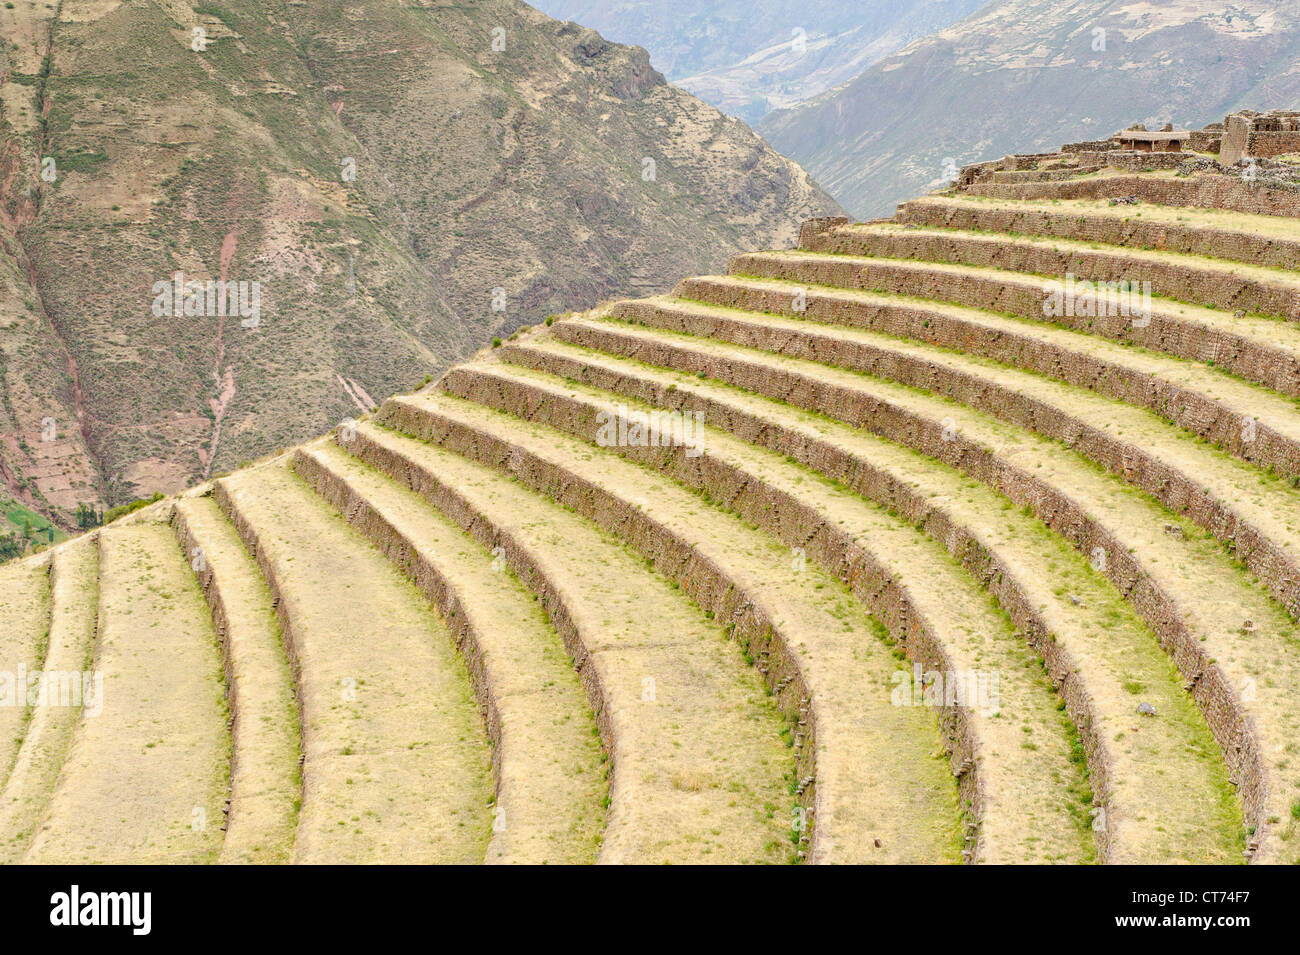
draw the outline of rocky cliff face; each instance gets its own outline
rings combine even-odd
[[[0,11],[0,250],[0,472],[10,496],[66,522],[78,503],[115,502],[179,487],[315,433],[438,371],[499,333],[611,297],[663,288],[681,274],[720,267],[735,250],[791,243],[802,219],[838,208],[801,168],[777,154],[747,127],[664,82],[642,50],[611,44],[589,29],[555,21],[513,0],[473,4],[366,2],[289,3],[72,0],[49,6],[22,1]]]

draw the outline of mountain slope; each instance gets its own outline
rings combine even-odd
[[[551,15],[581,22],[619,40],[644,46],[671,81],[732,115],[755,123],[771,109],[792,106],[858,75],[866,67],[920,37],[947,26],[981,6],[983,0],[864,0],[852,4],[837,0],[763,0],[757,3],[738,0],[717,0],[704,4],[682,0],[627,0],[613,5],[605,0],[538,0],[538,6]]]
[[[748,128],[665,83],[640,51],[607,43],[591,30],[556,22],[519,3],[291,3],[65,0],[56,8],[22,0],[0,10],[6,44],[0,54],[0,305],[5,383],[0,422],[0,470],[13,496],[68,523],[77,504],[118,501],[180,487],[318,431],[445,367],[492,335],[618,294],[662,288],[663,277],[722,264],[727,254],[757,244],[789,244],[802,218],[837,207],[797,166],[776,154]],[[160,300],[179,271],[186,281],[248,282],[245,312],[171,314]]]
[[[1008,153],[1054,147],[1062,142],[1101,138],[1134,121],[1201,126],[1245,105],[1257,109],[1293,105],[1300,92],[1300,74],[1294,70],[1300,48],[1300,3],[1239,0],[1227,5],[1198,0],[1165,5],[1107,0],[1002,0],[877,64],[846,85],[800,107],[768,115],[759,128],[775,147],[801,162],[843,203],[861,218],[888,213],[898,201],[952,178],[955,166]]]

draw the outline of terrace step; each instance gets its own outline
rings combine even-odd
[[[752,532],[690,493],[645,481],[644,472],[628,463],[578,447],[583,475],[568,454],[558,463],[553,455],[570,446],[552,432],[541,443],[529,437],[535,428],[471,403],[428,393],[390,402],[382,416],[387,423],[506,471],[619,535],[726,626],[768,682],[785,712],[800,722],[795,731],[799,786],[813,819],[809,858],[813,861],[959,861],[961,845],[953,775],[934,745],[941,741],[935,712],[887,705],[885,689],[899,666],[877,637],[878,627],[842,586],[813,563],[796,574],[792,554],[765,535]],[[943,728],[959,760],[965,753],[953,721]],[[673,495],[673,508],[660,509],[661,495]],[[862,693],[862,687],[881,687],[881,694]],[[587,468],[598,466],[599,477],[589,479]]]
[[[1140,492],[1103,473],[1077,453],[972,409],[899,385],[821,365],[660,331],[634,330],[620,323],[602,323],[606,328],[574,320],[557,324],[553,331],[571,341],[652,364],[709,377],[801,407],[810,408],[910,446],[957,467],[1026,506],[1096,562],[1143,614],[1187,678],[1238,784],[1248,820],[1265,853],[1294,854],[1294,843],[1265,839],[1266,832],[1283,819],[1300,789],[1286,772],[1286,739],[1300,730],[1300,704],[1281,688],[1300,675],[1300,656],[1294,623],[1216,543],[1194,533],[1190,524],[1146,500]]]
[[[1100,140],[964,167],[954,187],[902,204],[893,219],[813,218],[800,228],[800,249],[734,256],[728,276],[683,279],[672,295],[619,303],[521,330],[359,423],[0,568],[0,695],[25,672],[55,673],[53,693],[96,674],[109,685],[87,700],[0,706],[0,862],[473,862],[1300,863],[1300,508],[1300,196],[1279,172],[1219,174],[1202,154],[1119,152]],[[624,416],[658,416],[676,428],[665,443],[616,427]],[[924,699],[929,675],[956,680],[975,700]]]
[[[1096,337],[1039,323],[942,303],[858,291],[800,286],[790,282],[726,277],[695,277],[678,284],[675,300],[665,297],[614,304],[609,313],[636,320],[639,314],[689,310],[691,302],[718,308],[674,318],[670,327],[699,326],[708,316],[729,342],[740,342],[741,330],[757,319],[822,346],[818,338],[826,325],[863,329],[980,357],[1056,379],[1153,412],[1245,460],[1290,476],[1300,474],[1300,423],[1295,419],[1296,402],[1203,365],[1117,345]],[[833,355],[834,342],[825,345]]]
[[[1194,441],[1182,431],[1150,413],[1080,388],[981,359],[876,333],[669,300],[644,300],[616,305],[614,315],[644,325],[788,355],[872,375],[950,398],[1079,450],[1112,473],[1149,492],[1168,507],[1187,516],[1228,545],[1295,616],[1300,613],[1300,530],[1282,516],[1294,513],[1300,497],[1289,483]],[[1241,430],[1236,446],[1251,447],[1259,429],[1251,412],[1261,410],[1277,428],[1299,435],[1296,416],[1280,402],[1260,401],[1258,409],[1239,397],[1241,418],[1222,415]],[[1273,449],[1291,449],[1279,470],[1300,481],[1300,441],[1269,426]],[[600,325],[573,321],[562,326],[561,336]]]
[[[787,861],[796,758],[781,742],[783,721],[755,671],[747,665],[720,625],[621,543],[583,519],[491,469],[433,445],[362,422],[347,442],[348,451],[429,501],[493,552],[538,596],[567,645],[590,697],[597,702],[597,720],[610,760],[608,822],[598,861],[609,863]],[[411,406],[392,401],[385,405],[384,420],[419,423]],[[911,800],[925,801],[924,791]]]
[[[7,685],[0,700],[0,784],[7,778],[19,751],[32,711],[26,706],[27,684],[25,675],[42,671],[50,622],[50,562],[48,557],[22,559],[0,567],[0,672],[7,676]]]
[[[80,720],[54,790],[26,853],[25,862],[70,864],[133,863],[197,863],[215,860],[222,845],[222,807],[229,785],[230,741],[222,692],[220,655],[207,608],[171,531],[163,524],[141,522],[130,526],[110,526],[99,531],[99,624],[93,666],[102,683],[91,704],[80,707]]]
[[[206,598],[222,650],[233,747],[229,812],[219,861],[223,863],[285,863],[291,859],[302,787],[299,765],[301,733],[295,686],[269,589],[233,527],[209,495],[177,500],[172,514],[171,525]]]
[[[1049,289],[1043,278],[988,268],[792,251],[777,253],[750,253],[733,257],[729,270],[732,275],[784,280],[814,286],[870,291],[935,300],[1073,329],[1212,365],[1292,397],[1300,396],[1300,326],[1284,321],[1229,313],[1201,306],[1154,299],[1149,317],[1125,314],[1113,305],[1102,315],[1069,314],[1044,317]],[[1137,316],[1150,324],[1134,323]]]
[[[922,197],[900,204],[895,219],[902,223],[931,227],[1017,234],[1158,250],[1246,263],[1258,266],[1289,269],[1300,259],[1300,225],[1292,218],[1247,214],[1212,208],[1177,208],[1148,203],[1112,206],[1105,200],[1010,201],[964,195]]]
[[[21,862],[42,812],[53,791],[78,722],[78,707],[45,705],[31,708],[22,739],[0,797],[0,863]],[[47,612],[43,607],[37,618],[48,631],[42,663],[43,671],[60,674],[79,673],[90,670],[98,620],[98,539],[92,534],[66,542],[49,555]]]
[[[1090,177],[1047,182],[1025,183],[977,182],[961,188],[963,194],[1013,200],[1066,200],[1124,198],[1136,198],[1142,202],[1174,207],[1217,208],[1246,214],[1295,217],[1297,213],[1295,192],[1244,181],[1240,176],[1202,173],[1183,178],[1170,171],[1132,174],[1103,170]]]
[[[410,577],[446,620],[467,662],[493,746],[493,765],[497,788],[493,833],[485,858],[491,863],[572,864],[594,861],[604,826],[604,758],[592,714],[571,657],[534,596],[495,557],[430,508],[428,502],[355,460],[331,442],[319,442],[295,452],[294,469]]]
[[[945,680],[964,675],[994,687],[988,699],[970,698],[959,704],[957,716],[973,739],[969,760],[976,791],[970,810],[980,830],[974,861],[1003,862],[1083,861],[1095,855],[1086,823],[1092,799],[1079,768],[1070,764],[1073,729],[1056,710],[1059,699],[1014,627],[943,548],[910,525],[768,452],[706,427],[698,437],[708,454],[692,460],[681,447],[618,447],[598,454],[626,456],[726,503],[726,507],[820,564],[827,572],[851,583],[851,591],[910,649],[918,667],[942,673]],[[448,392],[555,428],[579,438],[562,444],[580,455],[583,441],[595,442],[601,416],[616,419],[627,407],[595,391],[492,363],[462,365],[442,380]],[[693,521],[702,549],[724,532]],[[541,443],[559,446],[561,439],[547,428],[535,436]],[[911,688],[913,675],[903,666],[894,672]],[[648,411],[650,406],[637,404],[629,414]],[[890,703],[904,699],[895,688]],[[645,510],[658,513],[655,500]],[[673,512],[666,497],[661,508]]]
[[[1060,168],[1009,170],[995,170],[992,174],[992,181],[998,183],[1047,182],[1068,179],[1093,172],[1103,168],[1103,164],[1097,163],[1080,166],[1072,166]]]
[[[217,481],[214,493],[267,580],[298,685],[303,737],[303,797],[292,858],[298,863],[398,862],[410,864],[481,862],[490,834],[490,753],[464,666],[447,631],[414,586],[291,471],[282,458]]]
[[[1091,281],[1150,281],[1154,294],[1178,300],[1300,321],[1300,279],[1288,270],[1171,252],[1146,250],[1061,239],[1043,239],[966,232],[893,223],[874,223],[842,226],[814,235],[806,247],[812,252],[916,260],[999,269],[1064,279],[1068,272]]]
[[[503,347],[501,358],[569,378],[568,394],[576,380],[664,407],[703,411],[708,421],[744,439],[791,457],[893,510],[940,541],[993,594],[1044,659],[1069,704],[1069,712],[1082,733],[1104,818],[1097,826],[1111,862],[1231,861],[1240,854],[1241,815],[1214,740],[1153,634],[1113,587],[1065,542],[1000,496],[943,465],[862,431],[722,385],[548,341]],[[1131,732],[1136,691],[1163,715],[1141,733]]]

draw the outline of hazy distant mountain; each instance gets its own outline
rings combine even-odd
[[[798,160],[857,216],[888,214],[899,201],[940,183],[956,164],[1106,135],[1135,121],[1204,125],[1237,108],[1295,107],[1300,100],[1300,3],[1295,0],[1182,0],[1176,3],[1038,0],[998,0],[976,14],[873,65],[853,81],[797,108],[770,114],[758,128],[776,148]]]
[[[948,25],[980,7],[983,0],[625,0],[536,0],[535,5],[550,15],[583,23],[618,41],[645,46],[653,64],[673,82],[727,112],[755,123],[771,109],[794,105],[858,75],[864,68],[913,41]]]

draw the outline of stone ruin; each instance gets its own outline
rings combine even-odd
[[[1190,130],[1174,130],[1171,124],[1167,124],[1161,131],[1147,131],[1144,125],[1139,124],[1117,134],[1120,150],[1146,152],[1181,152],[1183,144],[1190,139]]]
[[[1232,165],[1246,158],[1265,158],[1300,152],[1300,111],[1272,110],[1261,113],[1247,110],[1229,115],[1225,120],[1219,161],[1225,165]]]
[[[1134,172],[1154,169],[1175,170],[1195,165],[1198,169],[1206,165],[1253,178],[1265,170],[1271,178],[1300,179],[1300,170],[1273,158],[1300,152],[1300,110],[1242,110],[1199,129],[1177,129],[1170,123],[1157,130],[1148,130],[1144,124],[1135,124],[1104,139],[1063,144],[1058,152],[1008,155],[1000,159],[963,166],[954,184],[961,187],[988,180],[1006,183],[1020,183],[1070,178],[1109,167]]]

